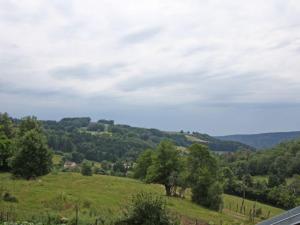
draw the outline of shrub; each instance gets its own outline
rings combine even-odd
[[[260,217],[262,214],[262,208],[257,208],[259,209],[256,209],[255,213],[256,217]]]
[[[14,175],[22,178],[31,179],[40,176],[48,174],[51,170],[52,164],[52,153],[47,145],[46,138],[42,133],[37,130],[32,130],[25,132],[18,142],[18,150],[12,159],[11,163],[12,167],[12,171]]]
[[[17,198],[9,193],[10,192],[4,192],[2,195],[2,199],[3,201],[12,202],[18,202]]]
[[[174,225],[179,223],[175,219],[171,217],[167,211],[165,202],[162,197],[156,196],[152,194],[146,193],[139,193],[133,197],[132,201],[132,205],[129,207],[128,211],[124,213],[124,218],[116,222],[115,225],[148,225],[152,224],[159,225]]]
[[[85,176],[92,176],[92,166],[90,162],[89,164],[89,162],[85,160],[86,161],[83,161],[81,168],[81,174]]]

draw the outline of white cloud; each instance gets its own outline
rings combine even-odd
[[[48,96],[45,100],[63,106],[68,97],[85,98],[81,101],[97,99],[101,102],[105,99],[124,106],[160,107],[168,105],[174,107],[193,107],[194,105],[247,103],[251,104],[300,103],[300,2],[296,0],[270,0],[262,1],[256,0],[245,2],[234,0],[168,0],[164,1],[156,0],[91,0],[41,1],[29,0],[19,1],[15,0],[7,1],[0,1],[0,94],[6,97],[11,95],[15,105],[27,95],[31,95],[31,102],[36,101],[36,109],[41,97]],[[79,99],[75,104],[81,104]],[[4,106],[9,103],[3,101]]]

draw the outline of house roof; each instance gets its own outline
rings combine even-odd
[[[284,213],[272,218],[261,222],[256,225],[296,225],[300,224],[300,206],[299,206]]]

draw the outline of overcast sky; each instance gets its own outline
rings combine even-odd
[[[300,130],[300,0],[253,0],[249,1],[233,0],[64,0],[0,0],[0,111],[6,111],[15,118],[33,114],[42,119],[58,119],[68,116],[89,116],[95,120],[103,118],[112,119],[119,123],[170,130],[185,130],[205,132],[214,135],[276,131]]]

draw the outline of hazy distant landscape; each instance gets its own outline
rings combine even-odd
[[[0,225],[259,225],[286,224],[293,220],[300,224],[300,20],[300,0],[243,1],[225,0],[200,1],[196,0],[24,0],[5,0],[0,3]]]
[[[205,134],[194,132],[171,132],[113,124],[113,120],[99,120],[93,123],[89,117],[73,118],[65,118],[58,121],[38,121],[36,117],[12,118],[6,113],[1,113],[0,117],[1,149],[1,162],[0,167],[1,189],[0,212],[3,220],[16,220],[57,224],[91,224],[100,221],[104,224],[118,224],[120,219],[126,221],[127,216],[140,216],[133,210],[145,210],[131,208],[123,215],[118,214],[118,208],[125,204],[129,206],[133,195],[133,207],[140,207],[144,204],[149,204],[147,210],[151,210],[151,204],[166,204],[168,212],[159,212],[168,217],[171,223],[191,224],[196,221],[201,224],[254,224],[300,204],[300,153],[300,139],[283,142],[273,148],[258,151],[250,146],[235,141],[222,141]],[[151,211],[145,212],[151,216]]]
[[[224,141],[234,141],[242,143],[253,147],[257,149],[264,149],[273,147],[279,143],[291,140],[300,138],[300,131],[295,131],[291,132],[286,132],[268,133],[256,134],[242,135],[237,135],[219,136],[215,138],[217,138]]]

